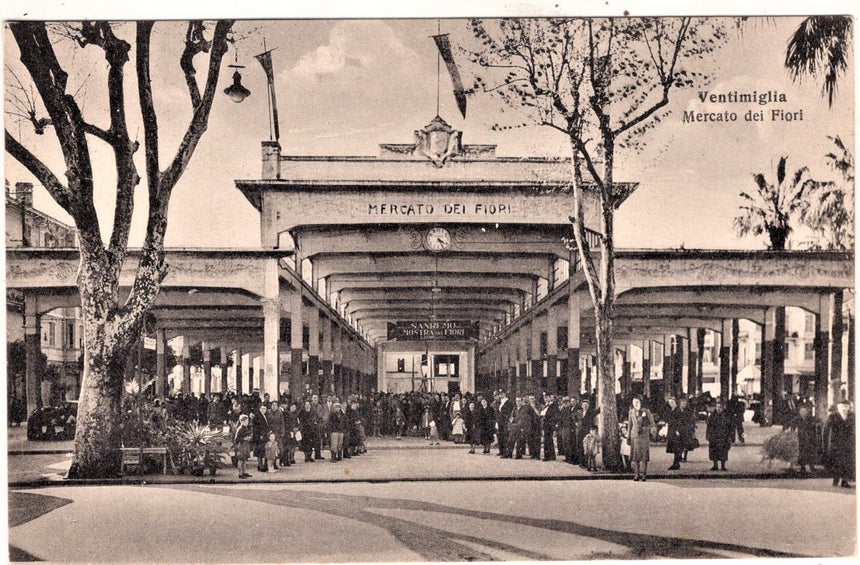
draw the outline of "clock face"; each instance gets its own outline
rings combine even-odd
[[[424,243],[426,248],[431,251],[437,252],[449,249],[451,244],[451,235],[446,229],[439,227],[434,227],[427,231],[424,238]]]

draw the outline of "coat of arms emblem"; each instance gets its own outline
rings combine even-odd
[[[441,118],[437,115],[424,129],[415,131],[415,151],[420,154],[429,158],[435,166],[441,168],[449,158],[461,153],[461,140],[462,132],[455,130]]]

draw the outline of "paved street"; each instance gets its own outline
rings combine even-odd
[[[458,481],[410,483],[183,485],[56,487],[10,492],[13,518],[9,539],[15,555],[51,561],[198,562],[532,560],[785,556],[846,556],[855,553],[855,496],[834,490],[783,489],[781,483],[712,481],[652,481],[644,484],[627,481],[552,481],[482,482]],[[803,483],[822,483],[822,478]]]
[[[234,468],[219,471],[212,484],[209,478],[146,476],[146,485],[120,484],[85,486],[63,485],[61,478],[70,458],[60,446],[39,446],[50,453],[10,456],[10,481],[24,481],[10,490],[10,543],[13,559],[86,562],[122,561],[171,562],[362,562],[366,561],[531,560],[787,556],[850,556],[856,552],[856,491],[830,487],[829,478],[768,478],[784,472],[784,463],[769,467],[760,461],[760,440],[777,430],[752,429],[748,444],[732,448],[727,474],[708,472],[707,448],[697,449],[681,472],[666,472],[669,457],[658,444],[652,450],[654,473],[647,483],[636,483],[624,477],[590,473],[565,463],[499,459],[493,455],[468,454],[464,446],[429,446],[420,439],[370,439],[370,453],[341,463],[302,463],[276,473],[261,474],[252,468],[250,482],[239,482]],[[50,486],[29,489],[24,482],[45,479]]]

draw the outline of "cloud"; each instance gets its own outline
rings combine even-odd
[[[345,80],[365,80],[381,72],[389,73],[407,70],[404,61],[417,57],[412,51],[408,49],[389,26],[384,21],[340,21],[331,28],[327,44],[320,46],[301,57],[294,67],[286,72],[286,78],[293,80],[311,79],[317,81],[322,79]]]

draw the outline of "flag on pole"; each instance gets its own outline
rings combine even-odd
[[[445,63],[451,77],[455,99],[464,119],[466,115],[466,95],[458,69],[454,60],[449,39],[448,34],[441,34],[432,36],[435,41],[441,56]]]
[[[274,78],[271,54],[272,50],[268,50],[254,57],[260,62],[266,74],[268,85],[269,99],[271,106],[271,117],[274,130],[274,137],[276,141],[279,140],[279,127],[275,91]]]

